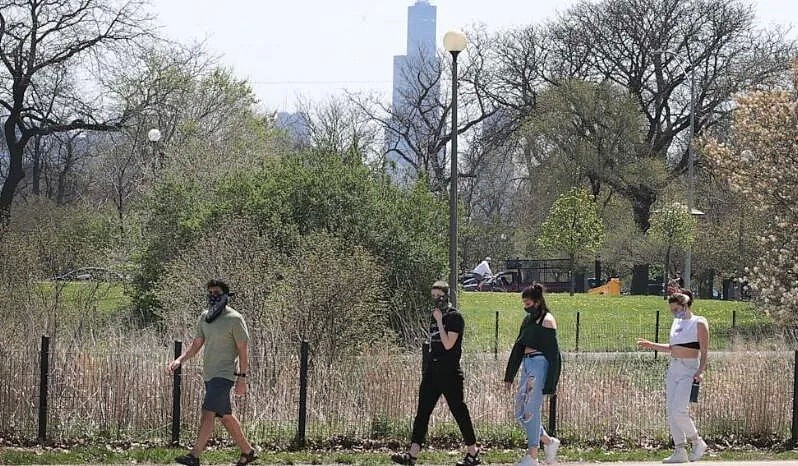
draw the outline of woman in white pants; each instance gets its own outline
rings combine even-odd
[[[675,452],[663,462],[669,464],[700,460],[708,446],[699,435],[689,412],[690,397],[693,383],[702,381],[704,372],[707,366],[707,359],[709,339],[709,328],[707,320],[703,317],[693,315],[690,309],[692,302],[692,294],[683,291],[669,297],[669,307],[675,318],[671,328],[669,345],[659,344],[643,339],[638,339],[637,344],[638,348],[670,353],[671,357],[666,382],[667,412],[669,425],[675,446]],[[688,440],[692,445],[692,450],[689,456],[687,450]]]

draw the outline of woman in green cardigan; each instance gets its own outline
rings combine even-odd
[[[522,323],[518,337],[510,355],[505,374],[504,380],[508,389],[512,387],[512,383],[519,368],[523,365],[522,373],[515,402],[515,415],[527,434],[528,450],[517,466],[538,466],[538,451],[542,437],[545,444],[546,460],[550,463],[554,461],[559,441],[553,438],[549,439],[541,425],[541,409],[544,394],[554,394],[559,380],[561,365],[561,359],[556,332],[556,320],[547,307],[543,293],[543,287],[536,283],[522,292],[522,300],[527,314]]]

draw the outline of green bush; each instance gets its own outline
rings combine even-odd
[[[145,323],[152,323],[163,317],[163,304],[155,292],[169,264],[183,252],[195,248],[210,233],[221,231],[231,222],[238,222],[260,238],[283,263],[304,264],[308,236],[322,234],[337,239],[338,249],[327,254],[347,258],[360,251],[372,258],[379,268],[374,276],[363,274],[346,282],[336,281],[339,287],[362,288],[364,280],[379,284],[387,323],[405,338],[426,313],[429,284],[445,275],[447,219],[445,204],[432,197],[421,183],[409,189],[396,187],[364,166],[343,163],[339,158],[305,154],[265,160],[258,169],[232,172],[210,186],[184,181],[177,178],[162,181],[147,205],[149,215],[144,230],[146,248],[141,258],[136,290],[140,315]],[[207,250],[199,248],[196,253],[207,254]]]

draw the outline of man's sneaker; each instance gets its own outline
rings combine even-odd
[[[515,465],[518,466],[539,466],[539,465],[538,461],[527,454]]]
[[[192,453],[188,453],[188,454],[174,458],[176,462],[188,466],[199,466],[200,464],[199,458],[195,457]]]
[[[252,463],[256,462],[259,458],[256,451],[252,448],[249,453],[242,453],[239,459],[235,464],[237,466],[245,466]]]
[[[391,460],[395,463],[402,465],[413,466],[416,464],[417,458],[412,456],[407,452],[399,454],[395,454],[391,456]]]
[[[679,446],[681,447],[677,447],[672,455],[664,460],[663,459],[663,463],[668,464],[687,463],[689,460],[687,452],[684,446]]]
[[[471,455],[470,453],[466,453],[464,459],[456,463],[456,466],[475,466],[481,464],[480,453],[482,452],[478,449],[475,455]]]
[[[561,443],[559,439],[551,437],[550,443],[543,446],[544,451],[547,465],[556,464],[557,460],[557,453]]]
[[[692,463],[700,460],[706,451],[707,449],[707,443],[702,439],[700,438],[693,443],[693,447],[689,459]]]

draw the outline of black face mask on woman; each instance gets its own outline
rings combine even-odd
[[[539,319],[542,313],[541,307],[539,305],[535,305],[535,306],[526,307],[524,308],[527,313],[535,320]]]

